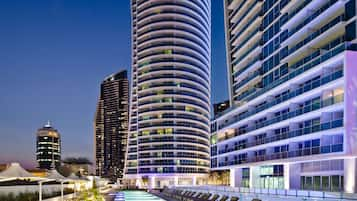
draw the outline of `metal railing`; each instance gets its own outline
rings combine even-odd
[[[330,201],[357,200],[357,194],[338,192],[313,191],[309,190],[288,189],[273,189],[253,188],[233,187],[227,186],[201,185],[199,186],[170,186],[169,188],[191,191],[202,192],[206,192],[220,194],[228,196],[237,196],[237,195],[241,197],[245,195],[245,196],[260,197],[264,196],[279,197],[281,201],[283,198],[289,199],[296,198],[300,198],[303,200],[309,200],[309,198],[313,200],[320,200],[329,199]],[[272,200],[271,198],[268,200]]]

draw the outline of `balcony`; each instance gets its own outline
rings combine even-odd
[[[242,120],[274,106],[288,100],[298,96],[304,93],[312,90],[328,83],[343,77],[343,73],[342,69],[332,73],[312,82],[308,84],[306,84],[291,92],[285,95],[275,99],[274,101],[270,102],[259,107],[249,112],[243,113],[245,114],[238,117],[233,118],[230,122],[223,124],[219,125],[219,129],[229,126]]]
[[[236,92],[239,88],[241,88],[247,84],[248,83],[252,82],[256,78],[260,77],[260,73],[259,71],[255,71],[255,72],[251,74],[247,77],[241,81],[240,82],[236,82],[233,86],[233,90]]]
[[[278,86],[283,83],[285,83],[303,73],[324,62],[337,55],[342,52],[351,48],[355,48],[353,44],[351,45],[346,43],[342,43],[331,49],[327,52],[319,57],[318,57],[314,59],[310,62],[304,65],[297,66],[295,70],[275,81],[270,84],[266,87],[257,91],[257,92],[248,96],[243,97],[242,100],[246,101],[250,101],[263,94]]]
[[[344,97],[343,94],[339,95],[322,100],[318,103],[310,104],[299,109],[286,113],[280,115],[268,120],[263,121],[258,123],[253,126],[245,128],[246,133],[268,126],[282,121],[289,119],[314,111],[318,110],[322,108],[326,107],[339,103],[343,102]]]
[[[297,38],[301,38],[300,34],[294,34],[298,32],[298,31],[303,32],[302,30],[307,26],[305,25],[309,25],[309,27],[316,26],[316,24],[320,22],[322,19],[320,18],[326,18],[326,16],[331,16],[336,10],[340,9],[341,5],[344,5],[342,4],[336,4],[336,2],[340,2],[337,0],[331,0],[330,2],[322,7],[316,11],[310,16],[301,23],[292,29],[289,29],[288,38],[290,39],[285,41],[281,43],[281,46],[285,46],[285,42],[288,41],[294,41],[296,37]],[[325,13],[322,15],[320,14]]]
[[[301,19],[304,19],[305,15],[306,17],[306,12],[303,11],[313,10],[317,10],[316,8],[322,7],[321,6],[322,4],[327,2],[327,0],[322,1],[304,0],[303,1],[303,3],[293,10],[294,11],[289,12],[288,19],[286,23],[281,27],[282,30],[287,29],[288,29],[293,25],[298,24]]]
[[[258,58],[260,59],[261,48],[261,44],[259,42],[257,43],[246,50],[244,54],[239,57],[234,59],[232,62],[232,64],[233,68],[234,68],[240,64],[244,63],[245,61],[249,61],[249,59],[254,58]]]
[[[244,1],[236,11],[237,11],[239,12],[234,12],[234,16],[233,14],[232,17],[230,21],[234,23],[241,20],[243,17],[244,19],[244,13],[245,15],[248,10],[249,12],[249,10],[253,4],[257,2],[258,1],[262,1],[260,0],[252,0],[248,1]]]
[[[331,121],[312,126],[310,127],[306,127],[299,129],[287,132],[282,133],[278,135],[271,137],[264,138],[260,140],[257,140],[253,142],[243,144],[239,146],[239,145],[226,149],[221,150],[220,149],[219,154],[223,154],[240,150],[261,145],[279,141],[296,137],[310,134],[322,131],[324,131],[332,129],[339,128],[343,127],[343,119],[339,119],[337,120]]]
[[[260,57],[256,57],[247,64],[242,68],[239,68],[239,70],[233,73],[234,79],[236,79],[241,76],[243,76],[244,72],[249,72],[255,69],[256,69],[261,66],[262,62],[261,63]]]
[[[252,4],[250,6],[238,21],[233,24],[230,28],[231,29],[233,34],[237,33],[239,30],[243,30],[241,25],[244,24],[252,24],[251,21],[257,19],[260,14],[260,10],[258,11],[257,11],[261,6],[263,1],[259,0],[254,0],[256,1]],[[257,15],[252,16],[252,12],[254,14],[259,14]],[[247,18],[248,22],[244,22]],[[243,11],[238,11],[241,12]],[[240,35],[239,33],[238,35]]]
[[[237,57],[238,56],[247,48],[253,44],[253,45],[258,42],[260,42],[261,37],[262,33],[259,27],[258,27],[252,31],[248,32],[244,40],[238,44],[233,44],[233,46],[236,46],[232,49],[232,53],[233,57]]]
[[[260,162],[272,160],[285,159],[300,157],[305,156],[310,156],[315,155],[332,153],[341,152],[343,151],[343,144],[332,144],[334,145],[330,145],[313,147],[305,149],[300,149],[292,151],[275,153],[270,155],[266,155],[256,156],[255,157],[238,160],[229,161],[221,162],[219,163],[219,167],[229,166],[232,165],[238,165],[242,164]]]
[[[343,144],[333,144],[335,145],[318,146],[305,149],[300,149],[293,151],[275,153],[270,155],[258,156],[251,159],[248,159],[248,162],[257,162],[271,160],[283,159],[299,157],[306,156],[316,155],[321,154],[325,154],[338,152],[342,152],[343,150]]]
[[[282,63],[290,59],[288,58],[293,58],[298,57],[296,56],[303,53],[301,52],[307,49],[302,47],[307,47],[308,44],[310,45],[308,47],[312,47],[316,46],[319,42],[326,40],[326,37],[329,36],[333,35],[334,36],[338,36],[345,31],[341,28],[345,25],[344,24],[340,22],[344,22],[346,16],[342,15],[335,18],[327,24],[321,28],[311,34],[302,41],[298,43],[294,46],[290,48],[289,47],[289,51],[288,56],[283,59],[282,58]]]
[[[304,108],[297,109],[297,110],[282,114],[271,119],[267,120],[257,123],[253,126],[248,127],[244,128],[245,132],[240,134],[240,135],[259,129],[279,122],[282,121],[296,117],[313,111],[339,103],[343,102],[344,97],[343,94],[342,95],[338,95],[333,97],[328,98],[317,103],[312,104],[302,107]],[[237,136],[236,134],[234,137]]]

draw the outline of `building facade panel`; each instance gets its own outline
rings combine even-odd
[[[350,137],[355,135],[356,121],[353,116],[355,109],[353,105],[354,95],[350,92],[355,86],[356,75],[353,59],[356,55],[356,0],[306,0],[302,1],[290,0],[254,0],[250,1],[234,0],[224,0],[227,54],[227,64],[229,80],[230,100],[232,107],[212,121],[211,130],[211,169],[216,170],[231,170],[238,178],[234,178],[232,185],[259,188],[299,189],[353,192],[354,183],[345,178],[349,175],[356,176],[348,170],[354,166],[345,167],[345,164],[353,164],[357,155],[350,147],[355,147],[356,141]]]

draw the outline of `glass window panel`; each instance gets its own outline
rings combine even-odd
[[[338,191],[340,190],[339,185],[340,176],[336,175],[332,176],[331,177],[331,191]]]
[[[321,182],[321,177],[319,176],[314,176],[313,183],[314,181],[314,190],[320,190]]]
[[[300,180],[301,184],[300,187],[301,185],[301,189],[305,189],[305,177],[303,176],[301,176],[301,182]]]
[[[306,177],[305,180],[306,189],[311,189],[312,187],[312,177]]]
[[[329,177],[327,176],[322,176],[321,178],[322,190],[325,191],[329,191]]]

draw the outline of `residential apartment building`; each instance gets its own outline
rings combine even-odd
[[[228,72],[231,108],[213,120],[211,126],[211,170],[230,170],[230,185],[235,186],[255,188],[302,189],[332,191],[356,192],[356,164],[357,148],[356,129],[357,125],[356,112],[357,69],[356,36],[356,0],[224,0]]]
[[[98,101],[94,125],[95,149],[95,155],[96,175],[109,178],[113,181],[121,180],[123,178],[125,157],[126,151],[128,132],[129,104],[129,82],[127,76],[127,71],[124,70],[109,76],[101,83],[100,92],[100,96]]]
[[[211,17],[210,0],[175,1],[171,0],[131,0],[132,24],[132,84],[128,147],[125,173],[130,185],[153,188],[181,184],[198,184],[203,182],[209,171],[209,158],[210,88],[210,36],[211,32],[210,21]]]

